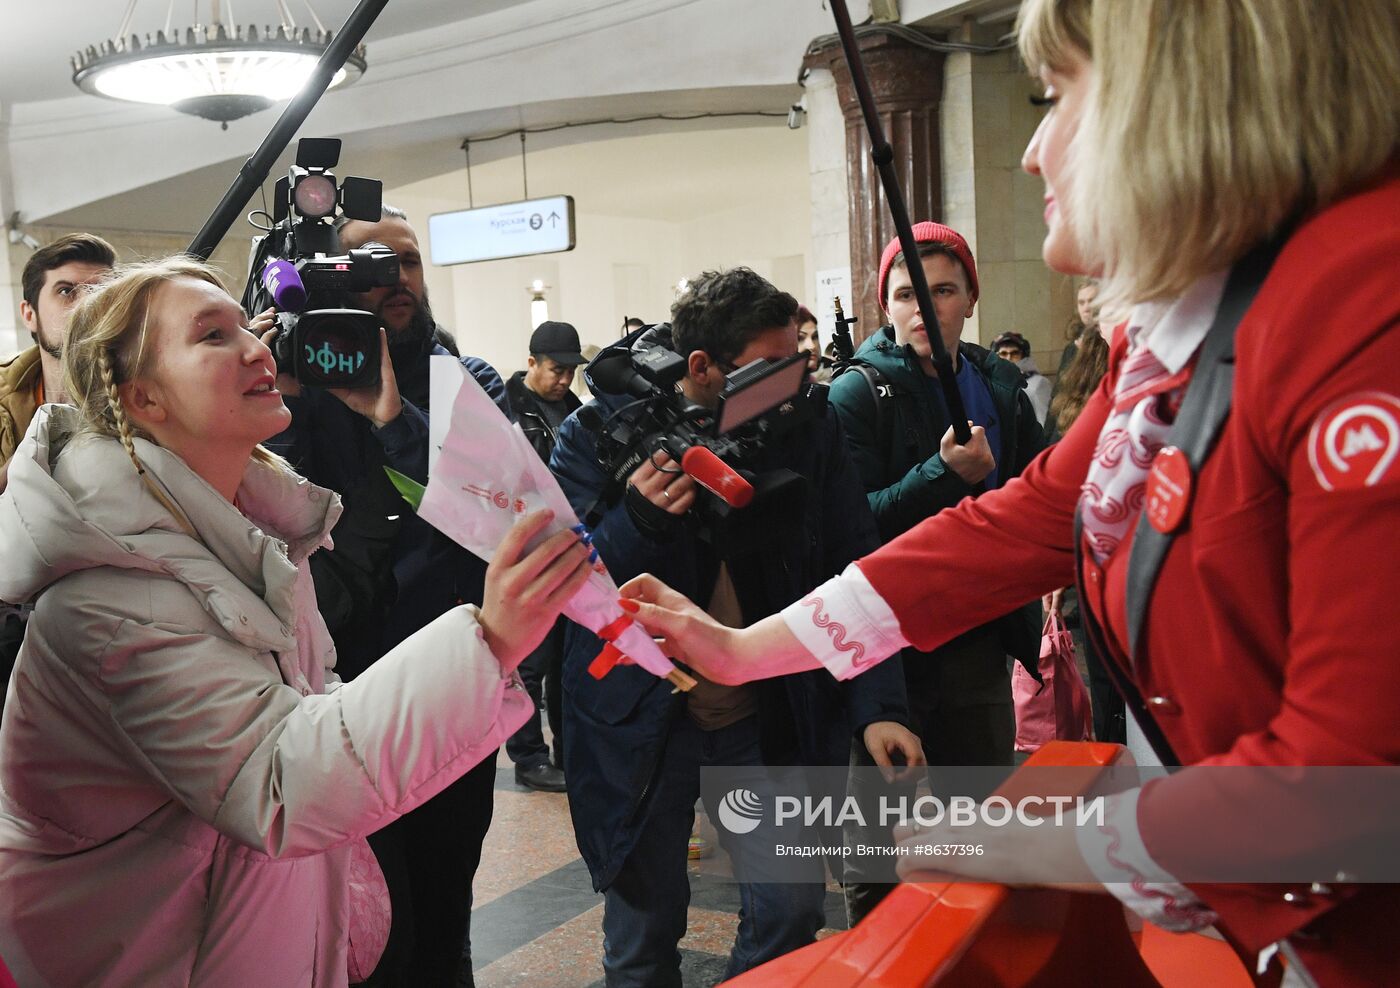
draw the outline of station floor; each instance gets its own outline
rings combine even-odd
[[[503,751],[498,754],[494,817],[474,885],[475,902],[471,922],[473,966],[476,988],[602,988],[602,926],[603,896],[592,891],[590,878],[574,841],[566,795],[532,791],[516,784],[512,764]],[[699,870],[693,861],[690,866],[692,895],[687,933],[680,945],[684,988],[707,988],[721,980],[736,929],[739,903],[737,885]],[[826,906],[828,932],[846,928],[844,905],[838,890],[829,885]]]

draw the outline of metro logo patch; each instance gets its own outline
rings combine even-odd
[[[1315,420],[1309,433],[1309,461],[1319,485],[1326,491],[1349,490],[1375,486],[1393,475],[1392,468],[1400,452],[1400,399],[1383,392],[1364,392],[1351,395],[1328,406]]]

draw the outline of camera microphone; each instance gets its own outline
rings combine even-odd
[[[261,275],[263,287],[271,297],[277,309],[281,311],[298,312],[307,304],[307,292],[295,265],[286,260],[276,259],[269,262],[264,268]]]
[[[751,502],[754,492],[752,485],[708,448],[698,443],[687,448],[681,458],[682,471],[733,508],[744,508]]]

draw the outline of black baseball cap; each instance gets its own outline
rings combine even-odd
[[[1016,348],[1025,356],[1031,356],[1031,348],[1028,340],[1022,335],[1013,331],[1008,331],[1001,334],[994,339],[990,349],[995,352],[1004,346],[1010,346]]]
[[[558,321],[545,321],[538,326],[532,335],[529,345],[529,352],[536,357],[547,357],[563,366],[578,366],[588,362],[581,352],[581,344],[577,330],[570,324]]]

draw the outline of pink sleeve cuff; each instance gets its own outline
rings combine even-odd
[[[895,614],[853,562],[842,574],[827,581],[805,597],[781,611],[784,621],[803,647],[839,680],[851,678],[898,652],[909,644],[901,632]]]
[[[1217,920],[1217,915],[1206,907],[1197,896],[1154,861],[1143,843],[1137,821],[1137,804],[1141,790],[1135,789],[1108,797],[1103,824],[1096,826],[1082,826],[1075,829],[1080,852],[1095,875],[1115,897],[1135,913],[1158,927],[1173,932],[1193,932],[1212,926]]]

